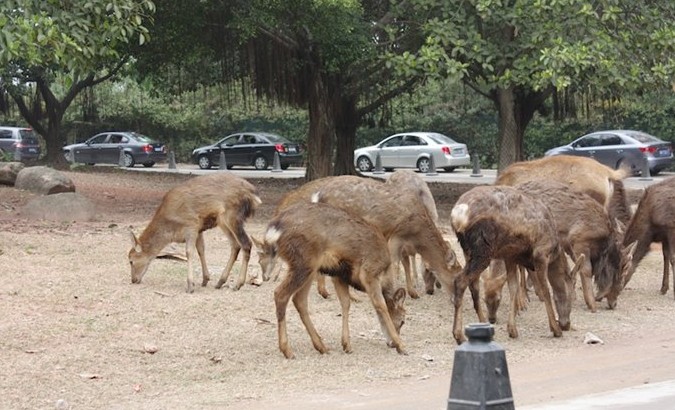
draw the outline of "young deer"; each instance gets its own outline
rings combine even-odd
[[[216,286],[219,289],[227,280],[240,251],[243,250],[243,261],[238,280],[234,287],[235,291],[244,284],[250,256],[251,242],[244,229],[244,222],[253,215],[256,207],[262,202],[256,193],[256,188],[247,181],[229,173],[219,173],[211,175],[195,177],[175,187],[167,192],[149,224],[138,238],[131,231],[132,247],[128,254],[132,283],[140,283],[150,263],[168,243],[186,243],[186,253],[188,265],[187,292],[194,292],[193,263],[196,251],[200,259],[203,277],[202,286],[206,286],[210,278],[204,254],[204,246],[203,231],[219,226],[230,240],[231,250],[229,260]]]
[[[337,176],[324,178],[307,183],[288,194],[282,199],[277,207],[277,213],[295,203],[323,202],[342,209],[364,219],[382,232],[389,242],[389,249],[392,259],[392,265],[397,266],[402,257],[419,253],[426,264],[440,276],[444,274],[446,284],[451,285],[455,274],[461,269],[452,250],[444,240],[430,213],[417,194],[409,194],[417,191],[410,189],[406,192],[399,184],[379,182],[371,179],[352,176]],[[413,298],[418,297],[411,280],[410,263],[404,263],[408,292]]]
[[[404,288],[394,289],[390,260],[385,238],[379,231],[361,219],[331,205],[311,203],[299,203],[280,212],[269,224],[263,240],[253,239],[259,249],[258,253],[265,277],[269,275],[278,256],[285,261],[289,268],[289,272],[274,293],[278,326],[279,348],[286,358],[294,358],[294,353],[289,345],[286,324],[286,309],[291,297],[316,350],[323,354],[328,351],[310,318],[308,310],[308,295],[313,278],[317,275],[331,276],[342,310],[342,347],[347,354],[352,352],[348,323],[350,303],[349,286],[367,293],[374,307],[389,345],[396,348],[399,353],[406,354],[399,333],[405,319],[405,292]]]
[[[456,203],[451,212],[451,222],[465,255],[466,264],[461,274],[455,279],[454,294],[454,304],[455,308],[453,334],[459,344],[465,340],[462,327],[462,303],[465,290],[469,285],[475,306],[477,302],[480,273],[486,269],[492,259],[503,259],[506,265],[510,288],[515,296],[518,288],[516,274],[518,264],[532,271],[533,284],[543,298],[547,313],[549,326],[555,337],[562,337],[562,330],[568,330],[570,326],[571,301],[569,294],[573,281],[573,277],[583,260],[578,260],[574,270],[570,273],[564,253],[560,245],[552,215],[546,206],[538,200],[530,197],[513,188],[505,186],[478,186],[463,194]],[[510,337],[516,338],[518,334],[515,323],[516,297],[512,297],[507,329]],[[551,286],[559,319],[556,320],[548,284]]]
[[[584,254],[585,261],[580,270],[584,299],[589,309],[596,312],[596,300],[594,296],[591,282],[593,278],[597,287],[597,299],[607,298],[609,306],[612,310],[616,305],[617,299],[623,287],[623,278],[630,268],[635,244],[625,249],[622,244],[623,234],[607,215],[603,207],[589,196],[571,189],[568,185],[554,181],[540,181],[531,181],[516,185],[516,189],[543,202],[551,211],[562,247],[574,261]],[[492,278],[486,278],[486,293],[485,297],[490,321],[494,320],[500,297],[501,287],[488,284]]]
[[[624,245],[637,241],[637,248],[635,252],[633,265],[625,279],[624,287],[631,278],[638,264],[648,252],[652,242],[661,242],[664,265],[661,290],[661,294],[667,294],[669,286],[670,266],[675,267],[675,255],[673,251],[675,244],[675,178],[671,177],[647,187],[640,201],[633,217],[626,231],[624,238]],[[675,274],[674,276],[674,298],[675,296]]]

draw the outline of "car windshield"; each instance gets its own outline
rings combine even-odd
[[[426,135],[435,142],[439,144],[454,144],[457,142],[452,139],[442,134],[436,133],[431,133]]]
[[[133,132],[131,133],[130,133],[134,138],[140,142],[145,143],[150,143],[154,141],[153,139],[149,137],[138,133]]]
[[[22,129],[18,131],[21,136],[22,141],[26,142],[27,143],[37,143],[38,141],[37,134],[31,129]]]
[[[287,143],[291,142],[287,139],[281,136],[274,134],[269,134],[265,133],[267,134],[260,134],[272,143],[276,144],[277,143]]]
[[[657,138],[651,135],[645,133],[639,132],[632,132],[626,134],[628,135],[634,139],[642,143],[648,144],[651,143],[657,143],[661,141]]]

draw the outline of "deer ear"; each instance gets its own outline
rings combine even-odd
[[[621,221],[617,219],[615,219],[615,228],[619,235],[622,236],[625,234],[625,230],[626,230],[625,224]]]
[[[406,296],[406,290],[403,288],[398,288],[394,294],[393,298],[394,302],[398,305],[402,305],[405,300]]]
[[[129,229],[129,232],[132,243],[132,248],[137,252],[141,252],[142,248],[137,238],[131,229]]]
[[[637,246],[638,241],[637,240],[635,241],[626,247],[624,249],[624,255],[628,258],[632,260],[634,254]]]

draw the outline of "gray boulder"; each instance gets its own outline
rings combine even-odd
[[[18,174],[26,166],[20,162],[0,162],[0,184],[7,185],[14,185]]]
[[[30,191],[38,194],[45,195],[67,192],[75,192],[75,186],[71,179],[66,176],[62,173],[54,169],[44,166],[24,167],[17,175],[15,183],[16,188]]]
[[[55,221],[71,221],[84,222],[94,220],[96,213],[96,207],[89,199],[77,193],[70,192],[60,193],[45,196],[37,197],[30,201],[21,209],[20,214],[28,219],[43,219]]]

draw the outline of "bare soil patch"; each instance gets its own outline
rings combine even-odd
[[[99,215],[94,223],[61,223],[25,220],[18,211],[34,195],[0,185],[0,312],[0,408],[130,408],[300,408],[300,402],[309,407],[341,408],[394,406],[398,408],[445,407],[455,347],[451,332],[452,310],[445,292],[406,301],[408,316],[401,335],[410,355],[402,356],[386,346],[373,309],[364,294],[361,303],[353,303],[350,324],[354,353],[347,355],[340,350],[340,308],[335,296],[326,301],[313,291],[310,295],[311,317],[331,351],[327,356],[316,353],[292,305],[288,310],[289,340],[298,359],[286,361],[278,349],[273,294],[276,284],[248,285],[235,292],[230,289],[198,288],[194,294],[185,294],[186,264],[177,260],[155,259],[141,285],[132,285],[126,255],[130,245],[128,226],[138,233],[149,220],[167,190],[190,177],[185,175],[141,173],[102,169],[96,172],[68,172],[79,192],[98,204]],[[586,309],[579,289],[572,313],[573,329],[557,340],[549,332],[542,303],[535,301],[518,318],[520,338],[512,341],[505,333],[506,310],[501,309],[495,340],[506,349],[517,404],[530,404],[629,385],[663,380],[675,374],[674,353],[673,295],[659,295],[662,266],[660,250],[656,247],[641,264],[615,311],[602,309],[593,314]],[[247,226],[250,234],[260,235],[282,194],[302,184],[302,180],[259,179],[250,180],[259,187],[264,204]],[[447,234],[459,256],[462,252],[451,234],[447,216],[457,197],[471,185],[430,184]],[[206,232],[206,255],[213,277],[218,277],[228,258],[229,244],[219,231]],[[581,342],[588,331],[604,339],[605,345],[587,346]],[[466,321],[476,319],[466,302]],[[254,254],[250,269],[260,269]]]

